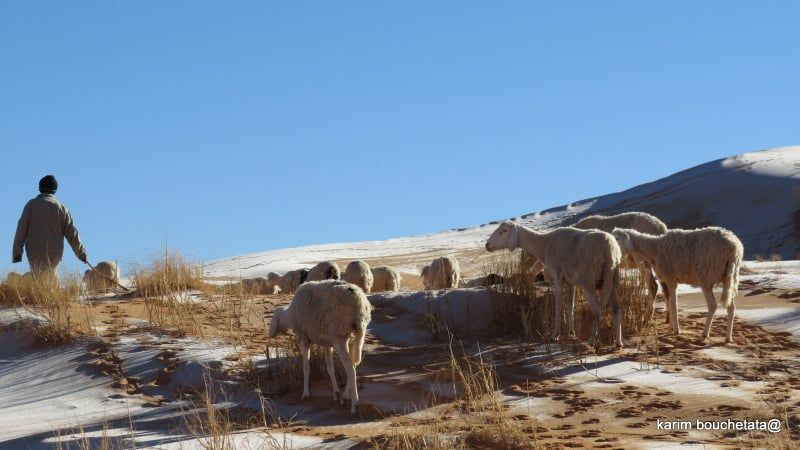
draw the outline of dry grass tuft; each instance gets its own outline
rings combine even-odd
[[[134,284],[140,295],[147,297],[169,297],[181,292],[192,290],[208,290],[209,286],[202,280],[202,267],[198,264],[190,264],[178,253],[165,248],[161,256],[153,261],[149,266],[137,270],[134,266]]]
[[[26,274],[22,276],[15,274],[9,274],[0,287],[0,304],[27,310],[31,315],[40,317],[44,320],[28,320],[37,342],[43,345],[56,345],[70,341],[78,332],[78,325],[73,316],[73,308],[78,302],[81,291],[80,277],[71,275],[62,280],[57,276]]]
[[[204,388],[191,402],[194,407],[184,416],[186,429],[189,435],[198,438],[198,445],[203,448],[211,450],[238,450],[239,442],[234,438],[236,433],[243,431],[250,433],[254,431],[260,431],[257,436],[253,438],[256,442],[248,442],[248,448],[281,449],[289,448],[288,442],[276,439],[270,432],[271,429],[282,429],[286,426],[275,413],[273,408],[262,398],[259,410],[240,409],[236,410],[230,408],[231,403],[224,398],[220,403],[215,400],[222,393],[216,390],[211,373],[204,373]]]
[[[370,442],[373,448],[388,449],[476,449],[480,448],[527,449],[538,447],[536,438],[528,433],[522,423],[510,416],[498,390],[500,385],[493,363],[484,360],[480,351],[473,355],[451,340],[447,348],[444,364],[445,369],[438,374],[437,381],[451,385],[455,396],[456,414],[453,418],[438,412],[435,417],[421,422],[408,424],[394,423],[390,434],[373,438]],[[437,403],[435,396],[430,401]]]

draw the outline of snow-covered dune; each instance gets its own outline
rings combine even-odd
[[[747,257],[779,255],[785,259],[797,259],[800,252],[800,145],[743,154],[706,163],[624,191],[584,200],[539,212],[522,215],[514,220],[536,229],[545,229],[570,224],[587,214],[613,214],[626,211],[637,210],[655,214],[672,227],[692,228],[710,225],[722,226],[732,230],[743,240]],[[228,258],[210,262],[203,268],[208,277],[245,277],[262,276],[271,270],[281,272],[323,260],[346,260],[356,258],[390,262],[409,273],[417,273],[420,266],[434,255],[445,254],[463,255],[468,252],[472,260],[477,257],[485,239],[494,228],[495,221],[478,226],[426,235],[375,241],[329,244],[283,249]]]

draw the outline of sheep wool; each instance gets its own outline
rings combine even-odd
[[[303,268],[286,272],[280,279],[279,286],[282,293],[294,293],[303,282],[304,284],[310,269]]]
[[[86,270],[83,276],[83,280],[90,292],[104,290],[115,287],[118,282],[119,284],[119,268],[115,262],[107,261],[102,261],[95,265],[94,270]]]
[[[340,277],[340,271],[339,267],[335,262],[327,261],[323,261],[311,268],[308,274],[306,281],[318,281],[332,279],[337,281]]]
[[[373,277],[372,292],[386,291],[399,291],[402,279],[400,274],[396,269],[386,266],[379,266],[371,269]]]
[[[373,275],[368,264],[366,262],[359,260],[351,262],[347,265],[342,279],[358,286],[366,293],[370,293],[373,285]]]
[[[455,288],[459,286],[460,276],[460,270],[458,260],[450,256],[444,256],[435,259],[428,265],[424,267],[421,272],[421,276],[426,290],[443,289]]]
[[[666,224],[655,216],[642,212],[627,212],[610,216],[595,215],[584,217],[572,226],[581,229],[598,229],[610,233],[616,228],[633,229],[643,233],[655,235],[660,235],[666,232],[668,228]],[[652,267],[644,260],[636,257],[623,249],[623,267],[635,267],[639,269],[640,283],[647,288],[652,301],[655,302],[658,289],[658,285],[652,273]]]
[[[738,280],[744,252],[742,243],[734,233],[718,226],[692,230],[672,229],[659,236],[642,233],[632,229],[615,229],[612,234],[626,250],[645,259],[651,264],[660,280],[664,283],[669,298],[668,307],[674,334],[681,334],[677,316],[677,283],[684,283],[701,287],[707,302],[708,312],[704,332],[704,340],[709,337],[711,324],[717,305],[713,292],[714,284],[721,283],[724,287],[719,301],[728,309],[728,327],[725,343],[732,341],[732,329],[735,312],[734,299],[738,290]]]
[[[335,349],[348,376],[345,392],[339,400],[343,401],[348,394],[351,400],[351,412],[355,413],[358,402],[358,395],[356,381],[356,367],[361,363],[364,343],[367,327],[371,319],[371,306],[364,293],[358,286],[338,280],[308,282],[299,287],[289,307],[276,309],[269,328],[269,337],[274,337],[291,329],[295,334],[303,360],[304,378],[304,390],[302,398],[309,398],[310,345],[320,345],[325,352],[327,368],[333,388],[335,400],[339,392],[334,373],[331,346]]]

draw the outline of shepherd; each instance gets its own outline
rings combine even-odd
[[[23,247],[27,256],[31,272],[36,275],[49,275],[54,276],[57,267],[62,260],[64,247],[63,241],[66,238],[78,259],[82,262],[87,263],[88,259],[86,251],[81,241],[69,210],[54,197],[59,184],[53,175],[47,175],[40,180],[39,185],[40,194],[27,202],[19,219],[12,250],[12,263],[22,262]]]

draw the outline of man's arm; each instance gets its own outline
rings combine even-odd
[[[29,204],[26,204],[19,220],[15,235],[12,251],[12,263],[21,262],[23,253],[24,245],[27,239],[30,215],[30,209]]]
[[[64,206],[64,227],[63,229],[64,235],[72,248],[76,256],[80,261],[87,262],[87,253],[81,241],[77,230],[74,224],[70,213],[68,209]]]

